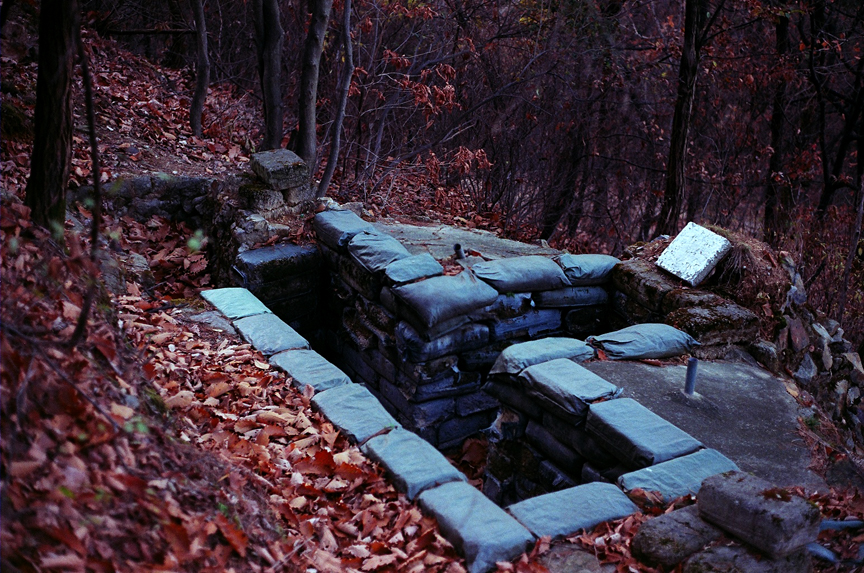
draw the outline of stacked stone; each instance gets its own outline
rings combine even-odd
[[[604,286],[617,259],[597,255],[605,265],[600,273],[594,265],[581,272],[579,258],[554,261],[548,257],[530,256],[488,261],[467,261],[467,269],[454,276],[445,276],[443,266],[427,253],[411,254],[399,241],[380,231],[350,211],[332,210],[316,214],[315,225],[319,248],[331,273],[331,299],[325,307],[328,313],[324,344],[332,350],[333,359],[356,381],[365,384],[405,427],[442,449],[460,444],[466,437],[489,426],[497,413],[498,401],[481,390],[487,371],[502,350],[513,343],[562,332],[570,324],[596,332],[598,325],[594,320],[607,306],[608,294]],[[571,281],[567,276],[582,272],[582,279]]]
[[[503,352],[492,368],[486,390],[502,402],[502,409],[492,429],[483,493],[502,505],[586,483],[611,481],[626,491],[638,488],[659,492],[668,499],[696,492],[703,479],[716,473],[737,469],[735,464],[716,451],[702,449],[702,444],[686,433],[629,398],[619,398],[621,390],[578,364],[593,356],[593,349],[575,339],[553,338],[513,345]]]

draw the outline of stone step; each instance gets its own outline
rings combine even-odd
[[[475,488],[464,482],[460,481],[446,484],[425,491],[417,497],[421,507],[436,518],[442,533],[465,557],[469,573],[483,573],[495,568],[495,562],[512,560],[526,550],[535,539],[529,531]]]
[[[234,320],[260,314],[271,312],[261,301],[245,288],[233,287],[210,290],[201,292],[201,296],[216,308],[230,320]]]
[[[454,467],[435,447],[413,433],[403,429],[394,429],[390,433],[372,438],[361,448],[364,453],[384,466],[399,491],[405,492],[408,499],[413,501],[419,494],[429,488],[455,481],[465,481],[466,477]]]
[[[339,369],[313,350],[300,349],[298,350],[289,350],[276,354],[268,360],[271,364],[284,371],[293,378],[292,384],[301,390],[308,385],[312,387],[316,393],[338,386],[352,383],[349,377]]]
[[[703,446],[699,441],[630,398],[621,398],[591,405],[586,423],[586,430],[602,445],[619,460],[632,468],[637,469],[653,465],[695,452]]]
[[[624,517],[638,511],[637,506],[622,492],[612,484],[598,483],[590,483],[528,499],[508,507],[508,511],[521,523],[536,536],[564,537],[575,533],[582,529],[590,530],[599,523]]]
[[[722,532],[699,517],[696,504],[654,518],[644,522],[632,540],[631,547],[634,555],[641,561],[654,565],[661,565],[668,570],[722,536]]]
[[[316,394],[311,401],[333,425],[344,432],[348,437],[356,442],[361,443],[380,432],[401,427],[397,421],[389,414],[375,397],[365,388],[358,384],[350,384],[335,387]]]
[[[264,355],[270,356],[283,351],[289,350],[310,348],[308,341],[273,313],[265,313],[246,317],[235,321],[234,325],[244,339],[251,344]]]
[[[703,481],[707,478],[720,473],[739,470],[737,465],[719,452],[712,449],[704,449],[697,452],[622,475],[616,483],[626,492],[638,488],[648,491],[655,491],[660,493],[665,501],[670,501],[675,498],[690,494],[697,494]]]

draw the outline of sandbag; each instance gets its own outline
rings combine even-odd
[[[386,234],[375,231],[361,231],[355,235],[348,244],[349,253],[358,264],[366,270],[372,273],[382,271],[393,262],[410,257],[410,252],[396,239]]]
[[[615,265],[621,262],[616,258],[608,255],[596,254],[586,254],[580,255],[564,254],[555,258],[572,286],[584,286],[601,285],[609,282],[611,272]]]
[[[533,338],[545,333],[554,333],[560,330],[562,319],[560,309],[533,309],[521,315],[505,319],[494,319],[489,322],[490,334],[490,339],[494,341],[527,337]]]
[[[503,351],[495,362],[490,371],[490,375],[499,374],[508,374],[517,375],[523,370],[533,365],[560,358],[565,358],[576,361],[584,361],[594,357],[594,350],[584,342],[573,338],[558,338],[552,337],[512,345]]]
[[[583,286],[579,287],[571,287],[560,289],[534,293],[534,297],[535,305],[539,308],[565,308],[563,307],[576,308],[586,306],[607,304],[608,300],[608,293],[604,288],[596,286]]]
[[[534,306],[531,293],[509,293],[498,295],[497,299],[491,304],[478,311],[472,312],[471,315],[472,320],[505,319],[519,316],[531,310]]]
[[[470,272],[464,271],[458,275],[434,277],[422,281],[392,288],[393,292],[411,314],[416,327],[428,329],[446,320],[464,315],[492,304],[498,298],[498,291],[479,280]]]
[[[413,327],[403,321],[398,324],[396,328],[397,348],[413,362],[423,362],[443,356],[481,347],[489,341],[489,330],[487,326],[482,324],[470,324],[430,341],[424,340]]]
[[[385,270],[385,276],[396,285],[408,283],[417,280],[442,275],[443,273],[443,267],[428,253],[423,253],[419,254],[397,260],[388,265]]]
[[[693,337],[669,325],[658,323],[646,323],[632,326],[613,332],[597,336],[588,337],[586,341],[594,347],[602,349],[610,359],[617,359],[667,358],[689,353],[693,347],[700,345]]]
[[[519,379],[527,389],[530,395],[545,405],[548,410],[577,425],[581,424],[587,414],[590,404],[599,400],[614,398],[621,394],[622,390],[604,379],[572,361],[565,358],[559,358],[528,367],[519,375]]]
[[[496,260],[479,263],[472,266],[472,270],[479,278],[492,285],[500,293],[550,290],[571,286],[561,268],[549,258],[537,255],[530,255]]]
[[[374,227],[349,210],[328,210],[315,215],[313,226],[319,241],[334,249],[343,249],[356,234],[362,231],[375,231]]]

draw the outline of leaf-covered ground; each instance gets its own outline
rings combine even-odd
[[[295,389],[284,375],[271,369],[263,357],[225,329],[192,320],[205,309],[196,292],[209,284],[205,259],[188,228],[157,218],[146,221],[108,218],[102,230],[101,263],[91,263],[84,234],[91,214],[77,206],[62,244],[29,222],[29,212],[20,202],[28,172],[36,66],[24,40],[16,50],[5,37],[2,55],[4,134],[0,147],[4,194],[0,224],[2,295],[0,419],[2,525],[0,542],[3,571],[464,571],[463,564],[433,522],[394,490],[377,468],[309,406],[309,395]],[[244,170],[261,120],[254,101],[226,86],[213,86],[207,101],[204,140],[193,138],[188,130],[189,73],[159,68],[88,31],[85,35],[96,79],[97,115],[104,181],[120,175],[164,171],[187,175],[216,174]],[[675,506],[659,507],[648,493],[639,500],[645,512],[573,537],[569,543],[587,550],[616,571],[653,571],[630,556],[629,542],[641,522]],[[494,221],[461,218],[460,198],[415,187],[370,199],[373,212],[426,217],[471,226],[494,227]],[[864,508],[859,494],[834,493],[812,498],[829,518],[862,517]],[[81,106],[77,107],[72,187],[92,181]],[[100,286],[85,338],[73,348],[68,345],[93,280]],[[501,571],[538,572],[549,543],[544,540],[513,564],[499,564]],[[855,558],[861,540],[852,532],[826,533],[824,541],[844,557]],[[484,456],[481,442],[468,442],[460,463],[475,476]],[[101,281],[125,277],[125,289],[106,290]]]

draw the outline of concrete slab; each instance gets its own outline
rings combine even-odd
[[[690,221],[659,257],[657,261],[658,266],[687,282],[692,286],[698,285],[732,247],[729,240],[709,230]]]
[[[699,363],[696,390],[703,398],[702,402],[684,400],[682,394],[686,370],[685,365],[658,367],[638,362],[622,361],[605,361],[585,364],[586,368],[625,390],[623,396],[632,398],[701,441],[707,447],[716,449],[736,463],[742,470],[764,478],[781,486],[802,485],[825,491],[828,487],[821,478],[806,468],[811,463],[809,450],[797,432],[797,404],[787,392],[781,380],[760,368],[738,363],[703,361]]]
[[[422,226],[405,224],[389,220],[374,222],[376,228],[391,235],[401,241],[412,254],[428,253],[438,260],[454,255],[454,244],[459,243],[466,250],[470,249],[478,251],[488,258],[501,258],[535,254],[546,255],[560,254],[560,251],[546,247],[531,245],[501,238],[487,231],[462,229],[442,225]]]

